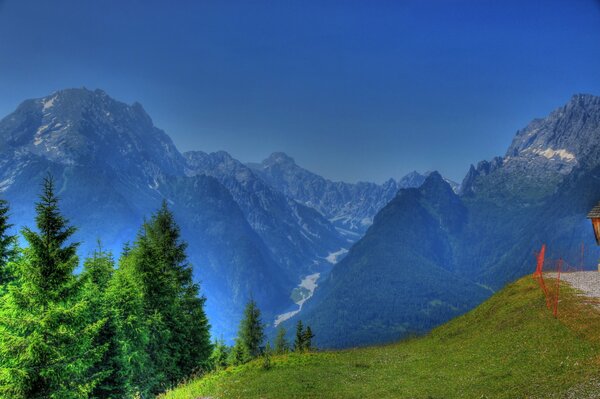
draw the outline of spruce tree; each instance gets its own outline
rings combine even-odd
[[[58,398],[64,399],[87,398],[100,378],[91,371],[101,356],[104,348],[95,347],[94,343],[103,322],[88,323],[88,303],[80,298],[77,282],[73,272],[79,262],[76,253],[77,244],[69,241],[75,230],[60,213],[52,179],[49,175],[44,181],[42,193],[36,207],[36,219],[37,231],[25,228],[23,234],[29,246],[15,266],[15,284],[10,284],[0,309],[0,397],[19,399]]]
[[[294,352],[300,352],[304,351],[305,345],[305,337],[303,324],[301,320],[300,319],[297,323],[296,330],[296,334],[294,344]]]
[[[80,277],[82,284],[82,296],[89,304],[88,322],[92,323],[100,321],[103,323],[98,335],[94,341],[94,345],[105,349],[103,355],[91,371],[92,375],[98,375],[100,379],[98,383],[90,394],[90,398],[107,399],[119,399],[127,396],[127,376],[120,371],[124,367],[117,326],[116,314],[111,311],[111,303],[107,297],[108,287],[114,273],[114,261],[111,253],[103,251],[100,244],[92,256],[84,261],[84,269]]]
[[[144,321],[148,334],[147,352],[149,356],[150,366],[154,373],[151,392],[157,393],[187,377],[194,371],[207,368],[212,350],[208,322],[204,309],[205,298],[199,296],[199,286],[192,281],[192,269],[185,252],[187,245],[180,237],[180,230],[165,201],[162,206],[143,226],[136,241],[127,254],[125,265],[129,268],[139,286],[144,301],[143,305]]]
[[[249,362],[252,358],[245,343],[238,337],[235,341],[234,345],[231,350],[228,357],[228,364],[231,366],[235,366],[243,364]]]
[[[311,327],[307,325],[307,326],[303,334],[303,349],[306,351],[310,351],[315,350],[313,346],[312,341],[315,336],[312,331]]]
[[[277,331],[277,335],[275,341],[275,353],[279,355],[287,353],[290,350],[290,346],[286,338],[286,331],[284,327],[279,327]]]
[[[219,339],[214,342],[213,347],[213,351],[210,357],[210,362],[212,370],[220,370],[226,368],[228,364],[228,359],[231,351],[229,347],[225,343],[223,339]]]
[[[260,311],[255,301],[251,299],[246,306],[244,311],[244,315],[239,327],[239,339],[242,345],[244,345],[249,355],[252,359],[258,357],[261,353],[261,346],[265,338],[264,331],[264,326],[261,320]]]
[[[114,273],[109,283],[105,296],[105,302],[108,308],[109,316],[115,321],[118,345],[118,352],[114,360],[118,365],[118,377],[125,385],[126,397],[148,397],[155,384],[157,374],[153,368],[148,351],[149,333],[144,310],[144,299],[138,275],[134,272],[134,268],[127,265],[132,260],[127,256],[122,256],[119,263],[119,267]]]
[[[9,231],[13,225],[9,223],[9,207],[7,201],[0,199],[0,297],[6,292],[6,288],[9,282],[13,280],[14,271],[11,270],[11,262],[17,254],[16,240],[16,236],[9,234]]]

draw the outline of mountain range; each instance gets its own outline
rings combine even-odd
[[[587,265],[596,264],[595,244],[584,214],[600,199],[600,97],[576,94],[567,104],[518,131],[506,154],[471,166],[460,186],[434,172],[414,173],[379,184],[335,182],[302,168],[289,156],[278,151],[259,163],[242,163],[225,152],[179,151],[166,133],[157,128],[139,103],[129,105],[113,99],[101,90],[67,89],[39,99],[26,100],[0,122],[0,194],[11,203],[12,222],[18,227],[33,225],[34,206],[43,177],[50,173],[55,177],[64,213],[78,229],[81,256],[93,250],[99,240],[117,256],[125,243],[133,241],[142,222],[166,199],[180,225],[194,269],[194,278],[201,283],[214,336],[232,340],[244,303],[252,296],[263,311],[263,319],[270,327],[277,318],[291,331],[299,318],[313,326],[320,347],[343,347],[389,341],[426,331],[475,306],[501,287],[531,270],[533,252],[547,242],[551,257],[580,261],[582,242],[587,249],[583,261]]]
[[[157,209],[163,199],[167,200],[175,215],[189,244],[188,253],[193,264],[196,281],[201,281],[214,334],[229,340],[233,337],[243,305],[251,295],[263,310],[265,320],[274,320],[275,316],[296,306],[290,295],[305,276],[329,271],[338,254],[342,254],[359,238],[370,221],[401,186],[421,184],[424,177],[415,172],[400,182],[390,180],[382,185],[371,183],[334,183],[300,168],[286,154],[276,153],[263,162],[259,168],[238,161],[225,152],[207,153],[196,151],[181,153],[166,133],[154,126],[150,117],[139,103],[129,105],[115,100],[101,90],[67,89],[42,98],[26,100],[11,114],[0,120],[0,193],[10,202],[13,223],[19,227],[33,225],[34,206],[43,177],[50,173],[55,178],[65,214],[78,229],[77,240],[81,241],[80,254],[84,256],[96,247],[98,239],[117,256],[125,243],[133,241],[144,219]],[[324,188],[307,202],[285,190],[273,179],[276,170],[287,176],[299,171],[324,184]],[[347,220],[362,221],[359,227],[340,228],[339,217],[343,215]],[[328,204],[327,212],[318,204]]]

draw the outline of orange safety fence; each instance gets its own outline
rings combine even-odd
[[[537,281],[544,294],[546,302],[546,306],[550,309],[554,317],[558,317],[558,313],[560,300],[560,290],[561,274],[584,271],[583,258],[584,260],[584,248],[583,243],[581,249],[581,259],[578,266],[574,266],[563,259],[552,260],[546,258],[546,245],[543,244],[540,251],[536,255],[536,268],[533,274],[533,278]]]

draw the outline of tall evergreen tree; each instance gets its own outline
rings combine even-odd
[[[246,306],[244,311],[244,315],[239,327],[239,340],[245,347],[250,357],[255,358],[261,354],[261,346],[263,343],[265,338],[264,331],[264,326],[261,320],[260,311],[255,301],[251,299]]]
[[[103,348],[94,347],[94,342],[103,322],[88,323],[88,303],[79,297],[77,279],[72,274],[78,263],[76,252],[77,244],[69,241],[75,230],[60,213],[52,179],[49,175],[44,181],[42,193],[36,207],[36,218],[37,232],[27,228],[23,229],[23,234],[29,246],[15,268],[15,277],[18,282],[9,286],[8,293],[4,296],[0,311],[0,397],[19,399],[56,398],[64,399],[87,398],[100,377],[91,373],[93,365],[101,358]]]
[[[296,352],[300,352],[304,351],[305,345],[305,338],[303,322],[300,319],[297,323],[296,330],[296,334],[294,344],[294,351]]]
[[[9,234],[9,231],[13,225],[9,223],[9,207],[7,201],[0,199],[0,297],[5,293],[7,285],[13,278],[14,271],[10,270],[11,266],[10,262],[15,259],[14,258],[17,253],[16,240],[16,236]]]
[[[285,328],[281,326],[282,327],[279,327],[277,331],[277,335],[275,341],[275,353],[279,355],[289,352],[290,348],[290,346],[286,338],[286,332]]]
[[[147,351],[149,340],[149,333],[144,310],[144,297],[141,288],[142,284],[133,267],[127,265],[133,260],[127,256],[123,255],[120,260],[119,267],[114,273],[109,283],[105,296],[105,302],[108,309],[109,317],[115,320],[118,346],[118,350],[113,361],[118,364],[118,377],[125,385],[126,397],[148,397],[155,384],[156,374]]]
[[[192,281],[192,269],[185,252],[187,244],[180,238],[180,230],[165,201],[162,206],[142,228],[134,245],[127,255],[126,267],[131,268],[134,278],[139,284],[144,302],[144,322],[148,329],[148,340],[147,351],[151,368],[156,372],[151,392],[155,393],[175,384],[197,369],[203,369],[209,366],[208,360],[212,351],[208,322],[204,309],[205,298],[199,296],[199,286]]]
[[[107,290],[115,270],[113,257],[111,253],[103,251],[99,242],[98,248],[91,257],[84,260],[84,269],[80,277],[82,285],[82,297],[89,303],[88,323],[94,323],[99,321],[103,323],[98,335],[94,341],[94,345],[105,349],[103,355],[96,365],[91,370],[91,375],[98,375],[100,380],[91,393],[89,398],[108,399],[118,399],[126,397],[128,393],[126,375],[119,370],[124,366],[117,327],[118,323],[115,313],[111,311],[111,303],[107,297]]]
[[[306,351],[310,351],[314,350],[313,344],[312,341],[315,336],[310,326],[307,325],[307,326],[303,334],[303,349]]]

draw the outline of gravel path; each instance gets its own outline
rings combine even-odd
[[[600,272],[596,271],[588,271],[584,272],[575,272],[561,273],[560,277],[562,281],[566,281],[573,287],[583,292],[585,296],[590,297],[596,298],[600,298]]]

